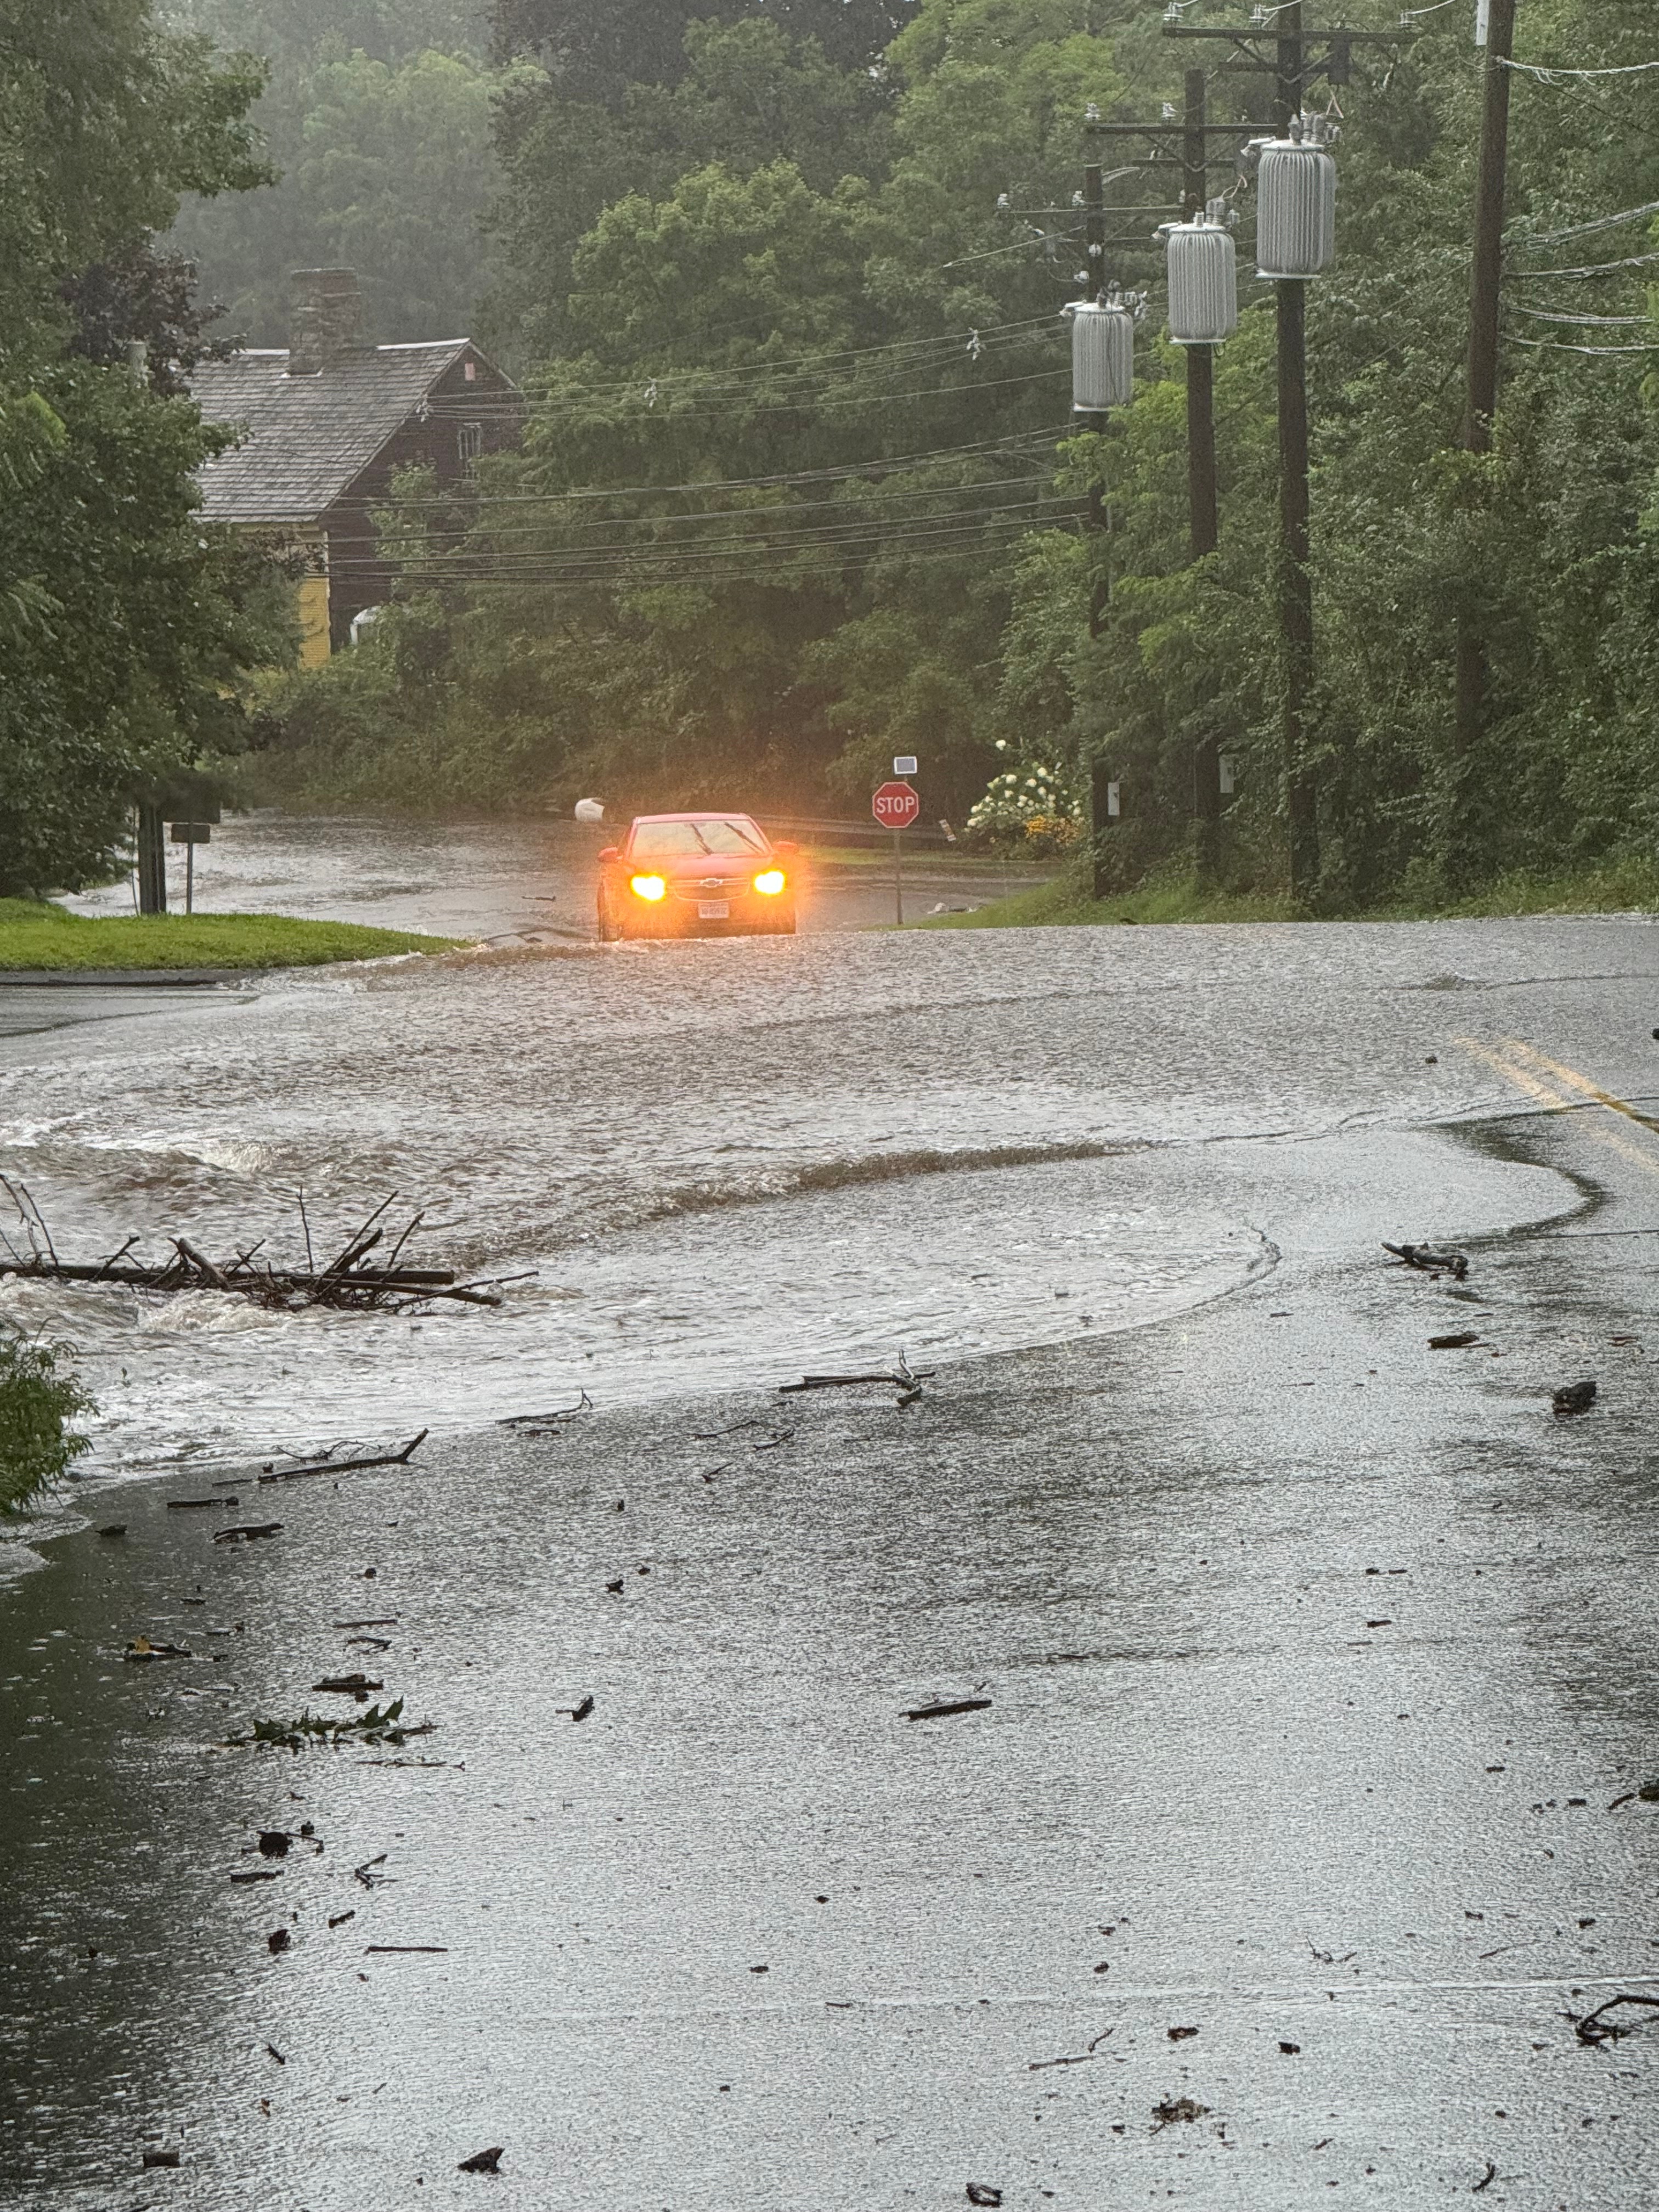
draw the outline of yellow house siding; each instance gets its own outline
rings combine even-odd
[[[325,574],[306,575],[296,587],[296,605],[300,631],[299,659],[302,668],[314,668],[331,658],[330,594],[328,576]]]

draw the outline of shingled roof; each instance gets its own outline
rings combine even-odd
[[[457,339],[357,349],[329,360],[312,374],[290,375],[288,349],[250,349],[196,368],[192,392],[207,422],[235,425],[245,433],[241,444],[204,465],[198,473],[205,517],[227,523],[309,524],[318,521],[388,442],[446,372],[470,349],[470,340]]]

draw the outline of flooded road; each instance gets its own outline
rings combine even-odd
[[[75,1028],[0,1039],[0,1169],[28,1185],[63,1255],[99,1259],[131,1237],[159,1255],[171,1234],[223,1255],[262,1240],[272,1258],[301,1257],[300,1193],[318,1250],[332,1250],[388,1195],[427,1219],[409,1257],[515,1282],[501,1312],[402,1318],[266,1312],[225,1300],[0,1282],[0,1310],[76,1342],[99,1401],[94,1468],[111,1471],[307,1449],[401,1422],[453,1431],[589,1392],[612,1404],[814,1366],[946,1358],[1064,1340],[1158,1317],[1249,1280],[1264,1262],[1250,1178],[1212,1148],[1478,1115],[1513,1094],[1454,1036],[1494,1040],[1540,1017],[1575,1050],[1620,1006],[1638,1038],[1655,937],[1644,925],[1609,922],[848,935],[656,945],[526,947],[276,977]],[[1496,1188],[1471,1197],[1482,1227],[1516,1203]]]
[[[1659,1766],[1659,1673],[1650,1655],[1654,1273],[1659,1204],[1653,929],[1617,920],[817,938],[680,947],[556,948],[285,979],[153,1012],[0,1040],[0,1150],[76,1251],[179,1228],[209,1247],[295,1234],[291,1191],[341,1233],[392,1188],[433,1208],[432,1260],[534,1278],[498,1312],[421,1322],[58,1298],[101,1399],[95,1474],[21,1534],[1,1615],[8,1905],[0,2202],[33,2212],[253,2203],[331,2212],[414,2203],[763,2212],[917,2204],[1297,2212],[1329,2198],[1392,2212],[1469,2194],[1536,2212],[1651,2201],[1652,2039],[1581,2045],[1570,2021],[1624,1990],[1659,1994],[1655,1808],[1613,1803]],[[314,1685],[357,1668],[432,1735],[301,1753],[219,1747],[260,1719],[362,1710]],[[432,1428],[412,1468],[271,1489],[242,1479],[277,1445]],[[801,1370],[892,1359],[940,1370],[912,1407],[878,1390],[779,1399]],[[1473,1260],[1465,1285],[1386,1266],[1382,1238],[1458,1240]],[[490,1425],[586,1391],[593,1409],[534,1431]],[[1601,1396],[1581,1421],[1553,1417],[1550,1391],[1595,1374]],[[133,1665],[119,1654],[140,1633],[191,1656]],[[271,1522],[273,1538],[216,1545],[231,1523]],[[496,2181],[457,2168],[503,2144]]]
[[[617,827],[550,818],[427,824],[353,816],[301,817],[260,812],[229,818],[196,852],[195,896],[198,911],[283,914],[501,942],[586,943],[593,935],[597,854],[619,835]],[[896,911],[891,860],[864,828],[767,820],[769,832],[807,846],[799,872],[799,927],[808,933],[891,926]],[[912,836],[902,860],[905,920],[915,921],[939,908],[969,908],[1036,885],[1044,875]],[[108,915],[133,912],[133,888],[125,883],[66,901],[76,911]],[[169,848],[169,901],[182,911],[185,897],[184,866],[177,848]]]

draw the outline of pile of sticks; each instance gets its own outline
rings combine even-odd
[[[302,1196],[299,1202],[307,1250],[306,1267],[284,1267],[260,1258],[264,1239],[222,1263],[210,1259],[184,1237],[169,1237],[171,1257],[156,1265],[128,1257],[139,1240],[136,1236],[101,1262],[69,1263],[59,1258],[44,1218],[25,1187],[0,1176],[0,1184],[15,1207],[25,1249],[0,1230],[0,1275],[85,1285],[112,1285],[165,1293],[207,1290],[237,1295],[266,1309],[294,1310],[316,1306],[341,1310],[404,1311],[440,1300],[493,1307],[501,1304],[501,1289],[508,1278],[459,1283],[454,1271],[404,1265],[401,1255],[425,1218],[418,1211],[387,1249],[382,1218],[396,1200],[390,1197],[373,1212],[327,1265],[316,1266]]]

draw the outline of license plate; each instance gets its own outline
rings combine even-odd
[[[724,900],[699,902],[698,909],[699,919],[708,921],[729,918],[729,902]]]

